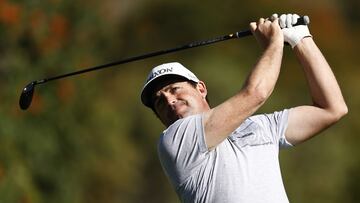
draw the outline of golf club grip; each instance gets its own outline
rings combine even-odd
[[[292,26],[302,25],[306,25],[310,24],[310,18],[307,16],[300,16],[302,17],[298,18],[297,23]]]
[[[296,23],[292,26],[304,25],[308,25],[310,22],[310,20],[308,16],[302,16],[298,18],[297,23]],[[235,33],[236,37],[239,38],[247,36],[252,35],[252,32],[250,30],[246,30],[244,31],[240,31]]]

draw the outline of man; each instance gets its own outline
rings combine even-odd
[[[292,27],[300,16],[293,14],[281,15],[279,19],[275,14],[269,19],[260,18],[257,22],[250,23],[250,28],[257,41],[263,48],[263,52],[249,74],[246,81],[238,93],[214,108],[210,108],[206,99],[207,91],[205,84],[201,81],[190,71],[178,63],[169,63],[155,67],[151,72],[144,86],[141,97],[143,104],[152,109],[161,121],[168,128],[162,133],[159,143],[158,150],[161,163],[165,172],[182,202],[195,202],[238,203],[245,202],[254,203],[258,202],[277,203],[288,202],[286,194],[282,181],[278,157],[279,149],[296,145],[309,139],[334,123],[347,113],[347,108],[336,80],[328,64],[313,40],[306,25]],[[252,116],[256,111],[269,97],[273,90],[279,74],[283,53],[284,41],[289,43],[303,68],[309,87],[313,105],[300,106],[272,113]]]

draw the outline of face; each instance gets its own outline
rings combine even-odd
[[[154,108],[158,116],[164,125],[168,126],[177,120],[188,116],[203,112],[209,109],[208,103],[205,98],[207,93],[206,88],[204,83],[200,81],[195,87],[188,82],[184,81],[179,81],[173,83],[167,84],[157,90],[153,96]]]

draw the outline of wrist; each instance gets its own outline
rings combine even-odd
[[[271,40],[267,47],[270,48],[281,48],[281,50],[284,46],[284,39],[282,38],[275,38],[277,39],[273,39],[272,42]]]
[[[295,50],[305,50],[310,48],[308,47],[312,47],[315,43],[313,40],[312,36],[307,36],[303,38],[292,48]]]
[[[305,25],[300,25],[295,27],[287,28],[283,29],[284,37],[285,41],[289,43],[291,46],[293,48],[305,38],[310,37],[312,37],[307,26]]]

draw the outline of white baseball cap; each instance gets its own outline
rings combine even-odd
[[[142,103],[146,106],[151,107],[151,96],[152,90],[154,86],[159,80],[159,78],[163,78],[163,76],[179,76],[187,80],[189,80],[197,83],[200,80],[195,76],[196,75],[186,68],[181,64],[177,62],[170,62],[172,63],[167,63],[154,67],[150,72],[146,80],[141,93],[141,99]]]

